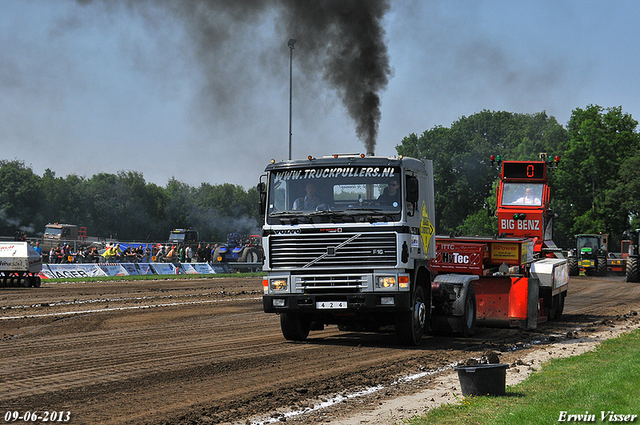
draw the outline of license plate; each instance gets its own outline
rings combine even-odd
[[[347,307],[347,302],[345,301],[325,301],[321,302],[316,302],[316,308],[319,309],[346,309]]]

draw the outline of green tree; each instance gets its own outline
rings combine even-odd
[[[41,206],[42,195],[39,178],[30,167],[25,166],[23,161],[16,160],[10,161],[0,159],[0,232],[5,235],[13,236],[17,230],[31,232],[35,230],[34,226],[39,225],[38,219]]]
[[[258,227],[257,214],[257,203],[258,195],[255,187],[247,191],[241,186],[226,183],[218,185],[212,185],[208,183],[202,183],[200,187],[194,191],[194,201],[198,215],[195,220],[202,235],[215,241],[225,241],[228,233],[235,232],[246,234],[257,232]]]
[[[568,217],[559,224],[566,234],[589,233],[610,233],[613,241],[617,242],[630,225],[630,214],[635,215],[639,208],[626,198],[635,191],[637,172],[632,168],[638,165],[637,158],[640,139],[636,130],[638,123],[628,114],[623,112],[621,107],[604,108],[597,105],[588,105],[585,109],[577,108],[573,111],[568,126],[569,139],[567,148],[563,156],[558,178],[559,200],[557,204],[562,216]]]

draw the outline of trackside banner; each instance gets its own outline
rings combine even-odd
[[[99,263],[95,264],[42,264],[42,270],[39,275],[44,279],[74,278],[137,275],[158,275],[181,274],[205,274],[226,273],[230,271],[220,267],[213,267],[207,263],[181,263],[177,264],[167,263]]]
[[[188,274],[208,274],[223,273],[223,271],[218,271],[209,264],[207,263],[184,263],[180,265],[182,265],[185,273]]]
[[[109,276],[106,272],[95,264],[70,264],[66,265],[52,264],[43,264],[40,274],[41,277],[49,279],[56,278],[67,278],[90,277],[98,277]]]

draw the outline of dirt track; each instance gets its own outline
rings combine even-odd
[[[286,419],[292,423],[317,423],[373,407],[379,400],[433,385],[431,374],[406,385],[394,383],[398,378],[448,367],[454,363],[480,357],[488,350],[502,352],[501,361],[510,362],[524,353],[543,348],[547,340],[588,334],[608,327],[611,322],[638,321],[638,316],[627,313],[640,311],[640,285],[626,283],[623,277],[573,277],[562,320],[531,331],[479,328],[475,338],[428,337],[419,348],[395,346],[392,335],[343,333],[332,327],[313,333],[305,343],[289,343],[281,337],[278,316],[262,313],[260,278],[57,284],[45,284],[39,289],[0,288],[0,420],[7,411],[70,411],[72,424],[180,424],[243,423],[258,419],[278,421],[284,411],[308,409],[321,400],[378,386],[384,387],[372,396],[358,397],[332,407]]]

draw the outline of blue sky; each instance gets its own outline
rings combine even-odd
[[[194,28],[168,15],[160,0],[140,0],[135,8],[124,6],[122,1],[84,3],[70,0],[0,0],[0,159],[21,159],[40,176],[48,167],[59,176],[138,171],[149,181],[163,186],[173,177],[190,185],[230,183],[253,187],[270,159],[285,159],[288,155],[289,60],[288,38],[298,38],[293,58],[293,157],[366,151],[335,90],[320,81],[303,78],[295,60],[305,53],[305,35],[282,33],[276,23],[277,10],[264,10],[246,25],[235,26],[204,63],[193,40]],[[565,126],[573,109],[595,104],[605,107],[621,106],[625,112],[640,120],[640,56],[639,1],[417,1],[394,1],[383,22],[393,74],[381,94],[382,110],[376,154],[395,155],[395,147],[409,133],[420,133],[439,125],[447,127],[458,119],[487,109],[524,113],[547,112]]]

